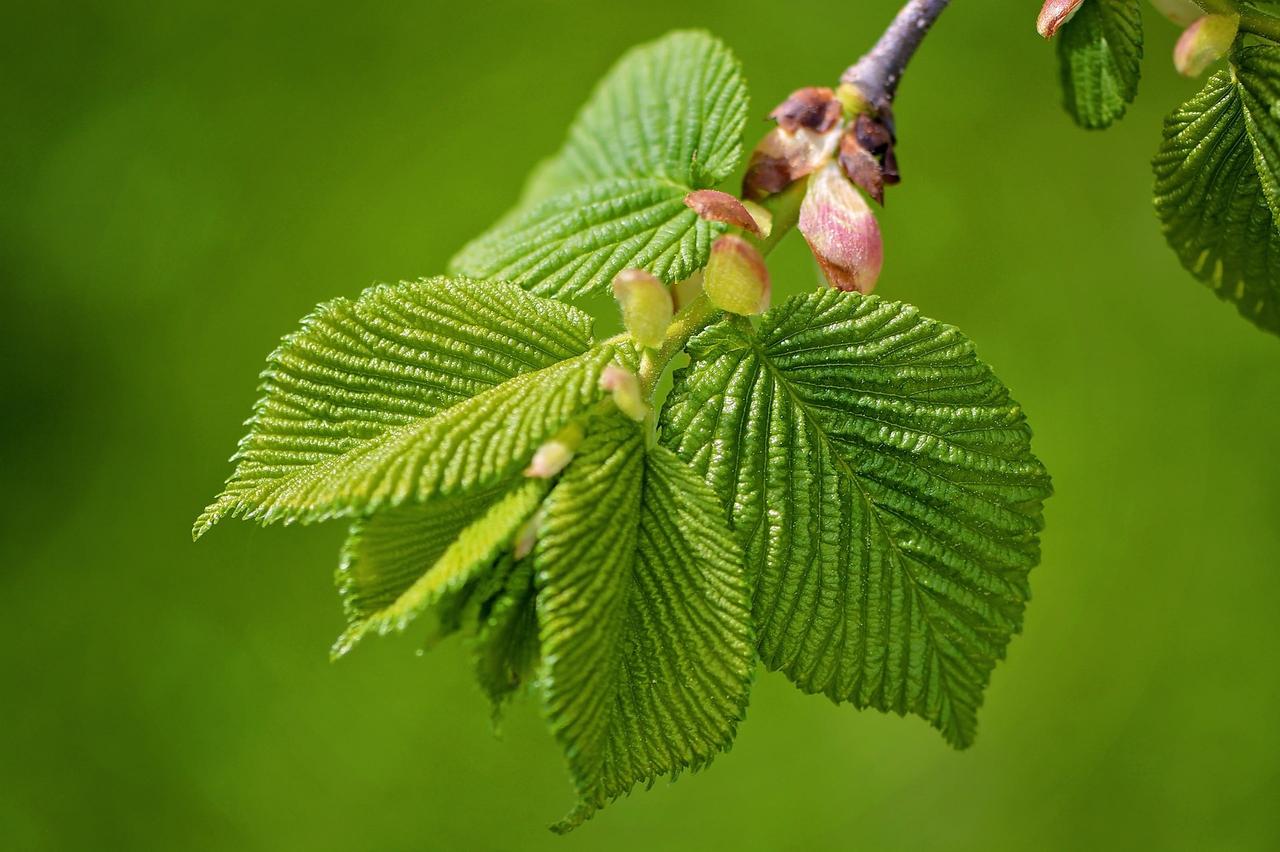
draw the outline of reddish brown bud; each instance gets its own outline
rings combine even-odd
[[[883,260],[883,245],[879,228],[871,209],[858,191],[844,176],[835,164],[828,164],[812,176],[800,212],[798,225],[831,286],[841,290],[868,293],[873,289],[881,271]]]
[[[1083,0],[1045,0],[1037,21],[1037,32],[1046,39],[1052,38],[1060,28],[1072,18],[1082,4]]]
[[[877,156],[881,155],[891,148],[895,141],[891,128],[885,123],[866,114],[860,114],[855,121],[853,130],[856,140],[864,149]]]
[[[1191,24],[1183,33],[1176,44],[1173,56],[1176,70],[1184,76],[1193,77],[1199,76],[1211,65],[1226,55],[1235,39],[1239,26],[1239,15],[1205,15]]]
[[[843,110],[843,105],[832,89],[823,87],[806,87],[795,91],[781,104],[772,111],[769,117],[777,121],[778,125],[784,129],[793,132],[802,127],[821,133],[831,130],[839,123]]]
[[[871,152],[862,146],[854,135],[846,133],[841,142],[838,162],[845,175],[879,204],[884,205],[884,183],[882,165]]]
[[[685,195],[684,204],[692,209],[703,219],[726,223],[758,235],[761,233],[755,219],[739,199],[727,193],[714,190],[698,190]]]
[[[717,239],[713,245],[711,255],[704,272],[704,289],[712,304],[723,310],[740,315],[751,315],[761,313],[768,308],[771,292],[770,278],[762,255],[749,241],[736,235],[728,234]]]
[[[821,134],[803,127],[792,132],[779,127],[767,133],[753,152],[743,183],[743,196],[750,199],[759,199],[785,190],[791,183],[810,174],[832,158],[839,143],[840,132],[836,128]]]

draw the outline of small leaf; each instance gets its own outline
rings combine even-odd
[[[331,652],[334,657],[345,655],[363,636],[400,631],[449,592],[456,592],[492,564],[502,550],[509,548],[519,527],[533,514],[546,492],[545,480],[524,480],[490,505],[478,518],[471,514],[476,504],[465,500],[449,500],[379,513],[355,525],[345,547],[340,573],[340,590],[350,612],[361,614],[336,641]],[[416,566],[421,573],[407,586],[402,581],[413,573]],[[370,589],[376,589],[379,606],[373,607]]]
[[[494,486],[521,470],[541,443],[600,396],[599,376],[616,353],[610,345],[590,348],[590,319],[562,304],[538,298],[510,285],[466,280],[434,280],[371,288],[355,301],[341,299],[321,306],[270,356],[260,400],[234,460],[238,464],[222,495],[196,520],[196,537],[228,514],[267,522],[310,521],[360,514],[410,501]]]
[[[1257,134],[1258,156],[1249,141],[1241,90],[1227,70],[1212,75],[1204,89],[1165,120],[1163,144],[1153,162],[1155,174],[1155,204],[1167,240],[1186,269],[1213,289],[1220,298],[1234,303],[1241,315],[1265,330],[1280,334],[1280,235],[1256,163],[1266,160],[1267,133]]]
[[[747,90],[736,58],[718,39],[697,31],[677,32],[632,50],[609,72],[579,114],[560,153],[535,168],[516,207],[454,258],[450,267],[461,273],[513,281],[542,294],[564,299],[605,288],[619,270],[642,267],[670,283],[688,276],[704,263],[712,240],[725,226],[701,221],[679,203],[690,191],[712,187],[732,174],[741,157],[741,136],[747,116]]]
[[[503,589],[492,603],[478,630],[474,655],[477,680],[493,705],[495,718],[507,699],[534,674],[540,660],[540,652],[532,560],[526,559],[515,564],[508,575]]]
[[[615,417],[596,421],[577,457],[548,499],[546,520],[534,555],[539,585],[538,610],[542,649],[546,663],[545,698],[549,722],[567,757],[581,803],[555,830],[568,831],[638,783],[702,766],[730,745],[746,704],[753,658],[746,587],[740,553],[723,520],[719,503],[701,479],[663,447],[646,450],[642,431],[633,424]]]
[[[692,363],[678,373],[661,420],[662,442],[702,473],[727,510],[744,551],[754,591],[753,612],[759,654],[768,668],[783,671],[800,689],[863,707],[921,715],[959,747],[972,743],[983,689],[1012,635],[1019,630],[1028,593],[1027,574],[1039,559],[1042,500],[1050,493],[1050,478],[1030,450],[1030,432],[1020,408],[958,330],[921,317],[915,308],[854,293],[827,291],[793,298],[762,317],[758,333],[743,321],[725,321],[702,332],[690,345]]]
[[[1280,217],[1280,184],[1276,175],[1280,168],[1280,47],[1269,45],[1256,45],[1239,50],[1233,58],[1237,83],[1243,107],[1247,131],[1255,152],[1255,166],[1274,218]]]
[[[1141,12],[1137,0],[1085,0],[1071,19],[1061,26],[1057,36],[1065,108],[1080,126],[1090,129],[1103,129],[1122,117],[1137,93],[1143,47]]]

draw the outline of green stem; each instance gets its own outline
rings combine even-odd
[[[694,334],[706,326],[719,311],[709,300],[704,293],[700,294],[675,316],[660,347],[656,350],[646,350],[642,356],[638,372],[641,397],[652,402],[652,396],[661,377],[669,363],[685,346]]]
[[[1240,31],[1256,35],[1275,41],[1280,42],[1280,17],[1244,7],[1233,0],[1194,0],[1197,4],[1209,14],[1238,15],[1240,20]]]

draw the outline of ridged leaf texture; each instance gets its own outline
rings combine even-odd
[[[701,220],[680,202],[689,191],[713,186],[731,175],[741,157],[741,136],[747,113],[746,87],[736,58],[721,42],[704,32],[677,32],[628,52],[600,84],[578,116],[560,153],[536,168],[518,206],[489,231],[464,248],[451,262],[455,272],[511,281],[542,295],[567,298],[602,289],[623,268],[645,268],[669,282],[686,277],[705,263],[711,241],[725,226]]]
[[[427,503],[383,511],[355,524],[345,545],[338,575],[339,591],[348,614],[349,626],[332,648],[334,657],[347,653],[363,636],[402,630],[417,617],[451,593],[457,594],[480,574],[488,571],[502,552],[508,551],[518,530],[534,512],[547,492],[543,480],[524,480],[495,497],[492,493],[438,499]]]
[[[1257,45],[1237,50],[1233,60],[1247,131],[1255,153],[1255,165],[1274,218],[1280,216],[1280,181],[1276,178],[1280,168],[1280,47],[1269,45]]]
[[[373,287],[355,300],[340,299],[320,306],[269,358],[259,401],[233,461],[237,465],[222,494],[195,522],[197,537],[225,515],[262,521],[313,521],[495,486],[521,469],[540,443],[599,397],[598,375],[615,354],[609,345],[591,346],[590,317],[562,304],[536,297],[512,285],[459,279],[432,280]]]
[[[1143,49],[1143,33],[1139,0],[1085,0],[1076,13],[1060,30],[1057,36],[1060,72],[1065,108],[1079,125],[1088,129],[1106,128],[1122,117],[1137,93]]]
[[[1245,118],[1241,89],[1230,69],[1215,73],[1200,92],[1165,120],[1163,144],[1154,160],[1155,204],[1167,240],[1187,270],[1211,287],[1220,298],[1233,303],[1242,316],[1269,332],[1280,333],[1280,235],[1256,165],[1266,157],[1256,155]]]
[[[597,423],[549,499],[534,556],[539,585],[538,616],[545,671],[545,702],[551,727],[564,748],[581,802],[556,830],[568,830],[635,785],[686,769],[698,769],[729,746],[745,710],[753,662],[748,593],[739,549],[725,522],[722,507],[703,480],[664,447],[647,448],[637,425],[616,419]]]
[[[520,686],[534,676],[541,659],[534,580],[533,559],[524,559],[513,564],[505,574],[502,588],[483,609],[474,647],[475,670],[478,682],[494,706],[495,716],[504,703]]]
[[[767,667],[784,672],[800,689],[864,707],[923,716],[960,748],[972,742],[983,689],[1021,621],[1028,592],[1028,572],[1038,561],[1042,502],[1051,492],[1049,476],[1030,450],[1030,431],[1017,404],[959,331],[923,317],[908,305],[831,290],[793,298],[765,315],[757,332],[744,320],[725,321],[704,331],[691,343],[692,363],[679,373],[661,419],[662,441],[699,471],[722,499],[743,549],[753,586],[753,613],[759,653]]]

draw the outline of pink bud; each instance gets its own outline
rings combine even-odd
[[[549,479],[559,474],[571,461],[584,436],[583,428],[576,424],[570,424],[540,446],[536,451],[524,473],[526,477],[532,478]]]
[[[883,260],[883,245],[880,230],[871,209],[860,193],[844,176],[836,164],[828,164],[812,176],[800,210],[798,225],[831,286],[839,290],[869,293],[874,288],[881,271]]]
[[[673,316],[673,302],[670,290],[651,274],[641,269],[628,269],[618,274],[613,281],[613,293],[620,306],[624,324],[629,334],[642,346],[653,348],[661,346]]]
[[[1239,25],[1239,15],[1204,15],[1191,24],[1183,33],[1175,46],[1173,59],[1176,70],[1186,77],[1198,77],[1211,65],[1226,55],[1235,39]]]
[[[1037,21],[1037,31],[1044,38],[1048,39],[1053,37],[1061,27],[1071,19],[1085,0],[1045,0]]]
[[[768,309],[771,293],[771,282],[763,257],[757,248],[744,238],[731,234],[719,237],[712,247],[711,255],[704,272],[704,290],[711,303],[722,310],[741,315],[755,315]]]
[[[599,384],[600,388],[611,393],[614,403],[623,414],[636,421],[644,421],[649,413],[649,407],[642,399],[636,374],[616,364],[609,364],[602,373]]]
[[[1204,15],[1204,11],[1192,0],[1151,0],[1151,5],[1161,14],[1172,22],[1182,27],[1187,27]]]
[[[810,174],[834,156],[840,137],[839,126],[821,134],[802,126],[793,131],[778,127],[767,133],[753,151],[743,183],[743,197],[751,199],[759,199],[784,190],[792,183]]]

